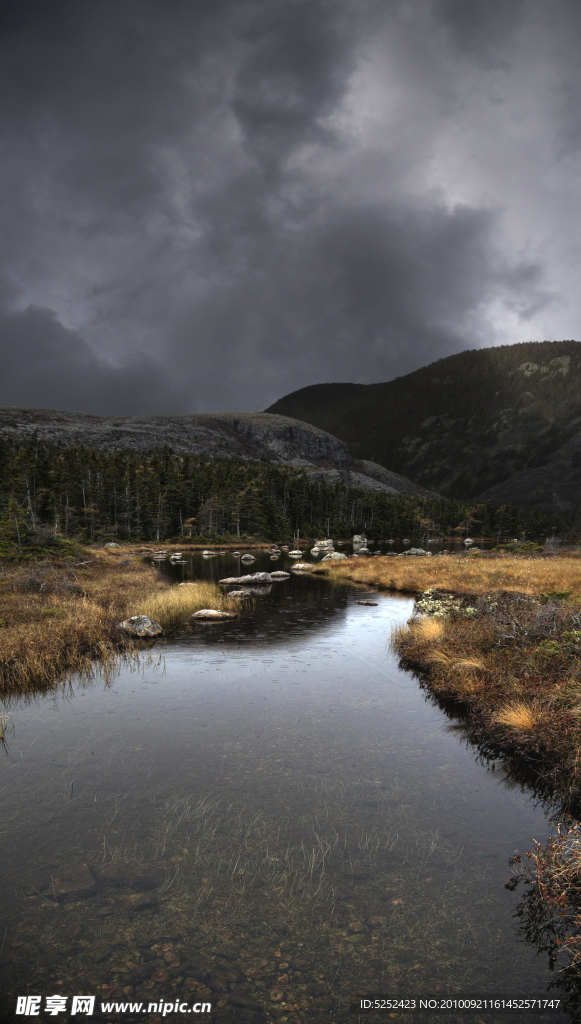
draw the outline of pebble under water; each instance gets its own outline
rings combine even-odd
[[[560,995],[544,957],[519,937],[515,895],[503,887],[510,877],[509,858],[550,832],[548,810],[501,766],[483,763],[461,727],[430,700],[390,649],[390,630],[411,615],[413,600],[301,576],[266,587],[235,622],[194,624],[106,677],[97,667],[93,680],[74,680],[54,693],[3,703],[11,723],[1,764],[2,941],[0,975],[6,1019],[13,1020],[17,994],[67,995],[67,1014],[38,1016],[37,1020],[67,1019],[72,995],[96,994],[95,1019],[158,1021],[157,1011],[100,1014],[100,1001],[212,1001],[212,1022],[235,1022],[359,1020],[349,1014],[350,997],[368,993],[394,997]],[[171,570],[177,578],[213,577],[289,567],[285,554],[275,563],[262,553],[249,571],[232,554],[204,560],[199,554]],[[494,1012],[449,1013],[433,1016],[440,1021],[494,1021],[508,1018]],[[570,1020],[565,1012],[509,1014],[511,1020]],[[415,1020],[417,1014],[403,1013],[387,1019]]]

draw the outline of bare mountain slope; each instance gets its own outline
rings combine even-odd
[[[304,468],[310,474],[323,480],[394,493],[427,494],[425,489],[375,463],[353,459],[346,444],[324,430],[285,416],[262,413],[204,414],[173,416],[154,416],[118,418],[38,409],[0,408],[0,436],[23,439],[35,436],[57,444],[77,445],[114,451],[128,448],[146,452],[166,446],[178,453],[207,455],[211,457],[235,457]]]

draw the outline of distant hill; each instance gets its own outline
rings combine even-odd
[[[347,443],[354,457],[376,461],[424,486],[454,498],[476,498],[498,502],[510,502],[531,508],[570,509],[581,505],[581,343],[574,341],[534,342],[463,352],[386,383],[368,385],[348,384],[319,384],[296,391],[279,400],[266,411],[293,417],[327,430]]]
[[[302,468],[314,479],[393,494],[428,495],[426,489],[372,462],[354,459],[344,442],[316,427],[284,416],[265,413],[203,414],[168,416],[99,417],[95,415],[47,410],[0,407],[0,439],[23,441],[36,437],[52,444],[84,447],[112,452],[128,450],[147,452],[166,447],[179,454],[207,456],[211,458],[229,457]]]

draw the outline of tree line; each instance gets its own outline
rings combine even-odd
[[[79,446],[62,447],[36,438],[24,442],[0,439],[0,556],[7,558],[37,544],[49,545],[59,539],[87,542],[119,541],[216,540],[260,538],[283,540],[327,534],[337,537],[364,532],[375,539],[444,535],[533,536],[556,533],[569,535],[576,526],[576,515],[520,509],[513,506],[387,493],[328,483],[301,469],[260,462],[179,454],[168,448],[143,453],[128,449],[111,452]]]

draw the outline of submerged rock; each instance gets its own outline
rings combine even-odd
[[[157,622],[144,615],[136,615],[118,624],[118,628],[130,635],[134,637],[141,638],[155,637],[163,634],[163,629]]]
[[[192,614],[191,619],[214,621],[235,619],[238,613],[213,609],[202,609]]]
[[[102,885],[121,888],[130,888],[140,892],[150,891],[159,887],[163,880],[163,872],[157,871],[144,864],[134,863],[115,862],[113,863],[105,864],[96,870],[97,879]]]
[[[119,901],[125,911],[140,911],[157,908],[158,902],[156,896],[144,893],[135,893],[131,894],[125,894],[118,897]]]
[[[94,895],[97,891],[97,883],[87,864],[72,865],[55,870],[51,877],[49,884],[43,891],[43,896],[61,902],[87,898]]]

